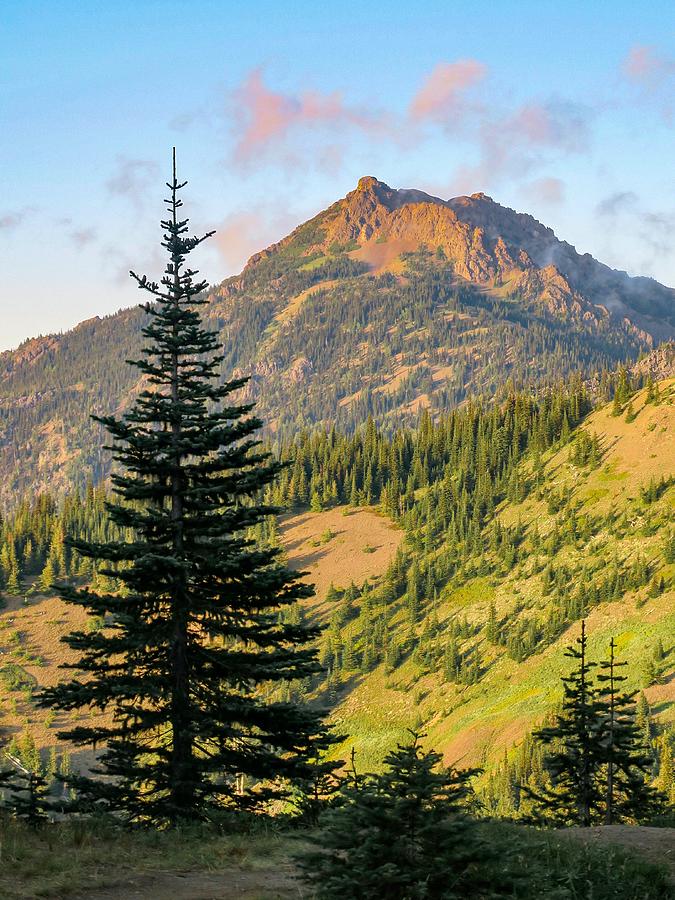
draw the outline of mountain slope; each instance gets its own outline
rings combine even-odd
[[[502,206],[481,192],[445,201],[416,190],[395,190],[372,177],[364,177],[352,192],[279,243],[252,257],[239,282],[245,284],[260,263],[304,246],[306,256],[319,252],[331,255],[342,249],[352,258],[367,263],[377,274],[391,268],[400,270],[399,255],[426,247],[449,260],[457,277],[488,288],[500,288],[500,294],[543,299],[554,313],[561,313],[596,321],[608,315],[628,320],[627,327],[662,340],[675,334],[675,293],[649,278],[634,278],[601,264],[588,254],[579,254],[571,244],[558,240],[552,230],[531,217]]]
[[[584,603],[591,658],[604,659],[611,636],[616,638],[620,659],[627,661],[628,688],[642,690],[661,722],[675,723],[675,565],[672,524],[675,505],[675,378],[661,384],[662,404],[646,404],[646,391],[639,392],[632,400],[633,421],[613,416],[609,405],[592,413],[569,441],[545,455],[542,485],[521,502],[504,500],[484,530],[490,536],[497,520],[504,532],[520,533],[516,554],[489,553],[474,560],[474,575],[442,588],[437,606],[418,624],[415,640],[419,649],[393,668],[382,663],[364,678],[348,680],[333,715],[338,729],[349,735],[348,746],[355,746],[365,767],[375,764],[408,727],[423,728],[431,745],[443,751],[447,763],[495,767],[513,744],[519,742],[560,702],[560,675],[570,669],[563,650],[577,636]],[[456,642],[461,658],[479,660],[480,677],[463,681],[443,674],[443,654],[458,622],[468,632]],[[563,596],[581,604],[567,626],[547,637],[547,621]],[[589,465],[576,458],[575,449],[586,435],[602,447],[600,461]],[[386,611],[392,634],[407,632],[404,601]],[[618,593],[611,590],[612,574],[639,569],[646,574],[624,581]],[[360,617],[355,618],[342,635],[343,642],[360,642]],[[496,638],[488,633],[492,608],[496,619]],[[534,628],[535,639],[528,648],[526,635]],[[603,579],[610,587],[609,595],[603,592]],[[595,600],[590,594],[601,585]]]
[[[506,209],[482,194],[442,201],[418,191],[395,191],[373,178],[362,178],[357,189],[271,247],[251,258],[241,275],[227,280],[210,295],[206,315],[225,343],[223,372],[252,376],[243,396],[259,403],[258,411],[272,434],[287,436],[314,422],[335,422],[350,430],[371,414],[383,422],[414,418],[420,409],[443,410],[460,403],[469,393],[493,395],[508,378],[534,386],[561,378],[573,370],[594,371],[649,350],[655,342],[675,334],[675,292],[649,279],[629,278],[576,251],[531,217]],[[36,339],[0,356],[0,506],[27,489],[62,488],[104,475],[109,464],[100,430],[88,415],[123,409],[138,386],[137,372],[123,363],[138,352],[143,315],[137,307],[104,319],[93,319],[65,334]]]
[[[391,439],[402,468],[381,489],[379,510],[338,505],[320,512],[300,511],[283,519],[280,535],[291,565],[308,570],[318,594],[305,603],[305,614],[328,625],[319,648],[329,676],[311,689],[331,704],[336,731],[349,737],[335,753],[347,753],[354,745],[361,770],[376,766],[409,726],[422,729],[448,762],[481,765],[490,770],[560,701],[560,675],[568,669],[563,650],[577,634],[581,615],[587,618],[592,658],[603,658],[610,638],[616,637],[620,659],[627,661],[628,687],[642,688],[652,709],[654,748],[662,747],[667,726],[675,742],[675,533],[672,528],[675,501],[675,379],[668,379],[649,403],[646,389],[635,394],[618,417],[608,405],[587,415],[579,427],[553,441],[538,460],[537,443],[524,448],[517,465],[519,478],[508,477],[507,497],[486,508],[481,525],[470,511],[466,541],[457,536],[456,525],[465,492],[456,466],[446,465],[436,474],[418,445],[401,436]],[[0,617],[1,675],[18,665],[24,677],[46,685],[58,678],[57,664],[66,657],[58,636],[85,623],[78,612],[39,591],[26,601],[12,595]],[[23,683],[10,688],[3,722],[17,732],[27,726],[42,746],[53,744],[55,730],[67,723],[63,714],[54,723],[32,705]],[[350,464],[342,448],[335,443],[332,462],[320,446],[312,479],[316,491],[319,475]],[[354,456],[360,469],[368,452],[381,457],[372,428],[366,428]],[[461,495],[452,504],[450,523],[431,533],[444,493]],[[409,509],[394,525],[384,513],[404,499]],[[429,446],[451,431],[432,433],[423,421]],[[42,535],[46,551],[52,553],[55,535]],[[15,545],[26,548],[26,535],[16,528]],[[18,517],[25,530],[35,517],[25,512]],[[467,434],[468,413],[453,435]],[[398,478],[402,496],[393,497],[389,487]],[[93,503],[103,517],[103,494]],[[296,473],[287,469],[285,485],[292,484]],[[310,458],[301,448],[296,448],[296,460]],[[367,498],[359,488],[355,501],[363,504]],[[34,540],[31,557],[42,552]],[[535,409],[533,422],[543,422]]]
[[[74,725],[73,714],[61,713],[55,716],[43,709],[35,708],[28,685],[52,686],[65,676],[59,667],[63,662],[76,660],[76,655],[59,641],[70,630],[87,628],[88,616],[81,610],[65,604],[50,592],[41,591],[35,577],[25,579],[21,595],[5,595],[0,589],[0,692],[4,698],[0,726],[0,745],[27,730],[42,750],[56,744],[56,730]],[[309,511],[283,517],[281,539],[291,567],[307,572],[306,580],[316,585],[317,597],[307,602],[313,613],[321,617],[326,591],[332,582],[340,583],[353,577],[360,581],[380,577],[392,559],[403,535],[389,520],[367,509],[359,509],[347,517],[335,508],[317,514]],[[74,762],[82,766],[91,755],[77,751]],[[374,553],[362,552],[370,542],[378,546]],[[26,600],[23,595],[32,586],[35,592]]]

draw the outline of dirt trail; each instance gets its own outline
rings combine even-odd
[[[248,870],[231,869],[225,872],[205,874],[200,872],[172,873],[130,874],[113,885],[62,895],[63,900],[307,900],[310,895],[307,889],[295,879],[290,865],[283,864],[269,868]]]
[[[206,874],[198,872],[173,873],[161,872],[142,874],[129,873],[110,886],[78,891],[74,894],[60,894],[61,900],[309,900],[312,892],[295,878],[296,871],[290,861],[283,861],[275,865],[251,869],[230,869],[224,872]],[[611,844],[620,846],[649,862],[666,866],[675,880],[675,828],[639,827],[618,825],[585,829],[571,828],[560,831],[560,835],[591,844]]]
[[[670,872],[675,883],[675,828],[660,828],[644,826],[613,825],[609,826],[598,826],[585,829],[579,828],[570,828],[559,833],[569,835],[593,845],[600,843],[618,845],[651,863],[665,866]]]

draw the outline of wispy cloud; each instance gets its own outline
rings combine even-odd
[[[625,79],[637,92],[638,98],[642,104],[649,102],[655,105],[666,122],[672,124],[674,116],[675,92],[675,58],[664,55],[653,45],[635,45],[623,60],[621,70]]]
[[[384,110],[374,103],[363,109],[348,101],[338,92],[305,91],[301,94],[269,88],[261,69],[254,69],[229,97],[236,125],[233,160],[237,165],[268,162],[280,168],[296,171],[304,165],[338,169],[355,134],[365,145],[381,151],[383,141],[403,152],[427,142],[457,136],[473,150],[474,164],[457,170],[452,188],[460,190],[490,187],[504,178],[532,178],[532,170],[556,157],[585,152],[589,146],[593,109],[561,98],[534,98],[519,105],[496,99],[487,66],[475,58],[438,62],[424,78],[404,111]]]
[[[589,148],[592,111],[585,107],[556,99],[546,101],[525,103],[511,111],[488,110],[481,119],[475,138],[479,160],[475,165],[460,167],[455,176],[455,190],[484,188],[506,177],[520,179],[553,158],[584,152]]]
[[[156,181],[159,175],[159,167],[155,162],[118,156],[116,162],[115,170],[106,183],[107,190],[113,195],[126,198],[138,209],[142,206],[145,198]]]
[[[675,214],[663,212],[645,210],[640,217],[641,223],[640,236],[643,241],[652,251],[654,258],[673,257],[673,249],[672,235],[675,230]]]
[[[443,62],[436,65],[412,99],[409,110],[410,117],[416,121],[431,120],[445,124],[451,124],[466,113],[468,106],[467,94],[485,79],[488,70],[484,64],[474,59],[466,59],[449,63]]]
[[[147,298],[142,296],[139,290],[137,294],[137,283],[130,278],[130,268],[141,274],[146,274],[152,280],[158,279],[165,268],[166,262],[162,249],[157,245],[153,245],[142,252],[140,258],[138,252],[125,246],[109,242],[98,245],[97,250],[100,261],[101,270],[109,284],[119,287],[128,287],[126,298],[131,304],[135,301],[144,302]]]
[[[302,128],[339,127],[348,127],[367,132],[381,132],[385,126],[385,118],[375,111],[362,109],[347,104],[339,92],[327,93],[308,91],[295,95],[272,90],[265,84],[262,69],[254,69],[233,95],[236,118],[240,129],[234,151],[235,160],[244,164],[276,147],[291,134]]]
[[[542,103],[532,102],[519,107],[512,115],[497,119],[494,125],[506,143],[516,143],[522,146],[537,147],[549,147],[566,153],[583,151],[587,147],[589,132],[589,110],[577,104],[565,101],[554,100]]]
[[[596,215],[603,221],[603,227],[613,232],[616,228],[624,230],[628,227],[640,243],[643,256],[642,269],[647,271],[653,268],[655,262],[673,256],[674,251],[672,235],[675,230],[675,213],[650,209],[633,190],[625,190],[612,193],[602,200],[596,207]]]
[[[550,176],[536,179],[526,184],[523,189],[525,196],[531,201],[535,203],[541,203],[552,206],[561,204],[565,198],[565,184],[561,179]]]
[[[180,113],[172,117],[167,123],[169,128],[178,132],[185,132],[197,123],[208,121],[211,117],[207,107],[204,106],[193,110]]]
[[[73,229],[69,234],[70,239],[75,246],[81,249],[94,242],[97,238],[97,230],[91,226],[79,229]]]
[[[623,212],[634,210],[638,205],[638,196],[632,191],[619,191],[611,194],[598,203],[596,210],[597,215],[604,217],[614,217]]]
[[[31,214],[35,212],[35,207],[23,207],[23,208],[0,213],[0,231],[8,232],[12,232],[19,228]]]
[[[257,252],[286,235],[298,221],[298,216],[283,209],[259,206],[234,213],[214,226],[216,233],[214,240],[216,247],[230,272],[239,272],[253,253]]]
[[[624,74],[630,80],[645,85],[653,87],[675,74],[675,60],[659,53],[656,47],[652,45],[637,45],[632,47],[623,62],[622,67]]]

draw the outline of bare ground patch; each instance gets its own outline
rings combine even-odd
[[[405,267],[399,255],[416,249],[416,243],[413,239],[397,238],[381,242],[373,241],[368,242],[349,254],[352,258],[365,262],[371,266],[371,274],[381,274],[386,271],[391,271],[395,274],[401,273]]]
[[[280,538],[288,553],[288,563],[293,568],[307,572],[305,580],[315,585],[316,594],[309,606],[321,614],[326,612],[323,602],[331,581],[337,587],[347,587],[352,580],[359,585],[367,579],[384,573],[403,537],[403,532],[395,527],[389,520],[371,510],[359,508],[351,510],[347,507],[338,507],[318,513],[305,512],[283,519]],[[320,541],[328,532],[334,535],[324,543]]]
[[[199,872],[171,873],[131,874],[109,886],[77,893],[60,895],[65,900],[129,900],[180,900],[286,900],[290,898],[307,898],[311,895],[295,877],[291,863],[283,863],[278,865],[251,871],[233,869],[225,872],[204,874]]]

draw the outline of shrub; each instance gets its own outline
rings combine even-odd
[[[470,790],[468,782],[475,770],[439,771],[440,754],[421,750],[420,734],[411,732],[412,740],[390,752],[384,761],[386,768],[382,775],[359,777],[355,774],[344,788],[338,804],[324,814],[318,839],[319,849],[305,854],[300,860],[304,878],[313,885],[320,900],[382,900],[413,900],[417,898],[455,898],[477,896],[486,884],[481,874],[482,863],[489,855],[487,844],[479,837],[477,824],[467,817],[464,808]]]

